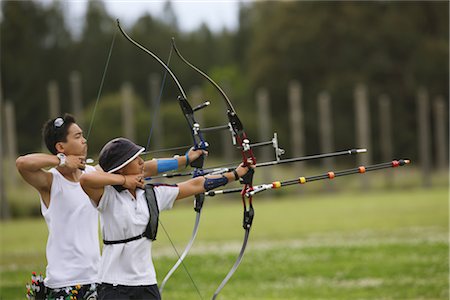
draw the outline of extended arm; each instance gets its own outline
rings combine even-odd
[[[211,185],[206,182],[209,179],[216,180],[225,177],[226,179],[222,186],[228,183],[238,179],[243,176],[249,171],[249,167],[244,167],[241,165],[235,169],[236,173],[232,172],[228,172],[221,175],[210,175],[198,177],[189,180],[178,184],[179,189],[179,193],[177,197],[177,200],[185,198],[194,195],[198,194],[203,193],[208,190]]]
[[[175,170],[186,167],[189,163],[197,159],[201,154],[206,151],[200,150],[196,150],[190,149],[185,155],[176,157],[177,158],[156,159],[145,161],[144,166],[144,177],[151,177],[164,172]]]

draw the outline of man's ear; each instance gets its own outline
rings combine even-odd
[[[56,149],[58,153],[64,153],[65,151],[64,146],[62,142],[57,142],[55,145],[55,149]]]

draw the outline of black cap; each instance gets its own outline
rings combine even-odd
[[[99,160],[99,164],[105,172],[112,173],[122,168],[133,160],[141,153],[145,150],[145,148],[137,145],[131,141],[125,138],[115,138],[107,143],[102,149],[100,153]]]

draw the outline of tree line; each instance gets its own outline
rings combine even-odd
[[[287,88],[291,79],[301,82],[305,119],[306,153],[316,153],[318,148],[317,99],[322,90],[330,93],[334,113],[333,122],[336,148],[356,147],[353,133],[355,113],[353,92],[356,85],[367,84],[372,114],[379,114],[376,99],[386,93],[392,100],[394,153],[399,157],[417,158],[417,140],[416,97],[418,89],[425,87],[431,98],[442,96],[446,99],[448,112],[449,52],[449,7],[446,1],[408,2],[252,2],[239,4],[239,25],[235,31],[212,32],[205,24],[193,32],[185,32],[179,26],[170,1],[166,1],[163,15],[156,17],[146,14],[126,29],[132,37],[153,51],[165,61],[169,58],[172,36],[185,57],[220,83],[230,96],[250,136],[255,136],[259,126],[255,114],[255,92],[262,87],[266,88],[270,95],[273,130],[279,132],[281,143],[289,149],[289,133],[294,130],[287,121],[288,99]],[[91,118],[107,56],[114,34],[115,42],[99,103],[113,103],[108,112],[120,111],[120,101],[110,100],[118,97],[122,84],[127,81],[132,85],[140,114],[137,121],[139,129],[143,128],[138,142],[145,144],[151,122],[152,110],[148,95],[148,82],[150,74],[159,73],[162,79],[164,72],[154,60],[140,52],[118,33],[114,16],[109,15],[102,1],[89,1],[80,36],[74,36],[67,24],[66,14],[61,3],[56,1],[46,6],[34,1],[2,1],[1,6],[2,12],[0,45],[3,98],[13,102],[16,108],[16,121],[19,153],[24,153],[39,150],[41,146],[39,127],[48,117],[48,81],[58,82],[62,111],[71,111],[69,79],[71,72],[78,71],[81,76],[85,126]],[[167,147],[182,141],[189,142],[188,132],[176,128],[187,127],[176,103],[177,90],[168,77],[162,93],[161,110],[165,132],[169,137]],[[173,55],[169,64],[186,90],[200,89],[204,98],[216,102],[222,101],[210,85]],[[120,135],[120,125],[100,109],[95,117],[95,125],[104,123],[115,136]],[[204,121],[211,126],[223,114],[223,106],[218,106],[204,112]],[[379,135],[375,116],[372,120],[373,136]],[[103,131],[97,132],[96,139],[102,140]],[[375,151],[374,159],[381,155]]]

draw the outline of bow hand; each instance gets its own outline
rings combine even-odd
[[[206,151],[207,147],[205,148],[200,148],[194,149],[196,148],[191,148],[186,154],[189,165],[194,168],[202,168],[204,163],[204,157],[208,155],[208,151]]]
[[[239,177],[241,184],[246,184],[250,185],[253,181],[254,169],[256,165],[252,163],[251,159],[248,159],[248,160],[246,164],[242,163],[236,168],[236,171]]]

